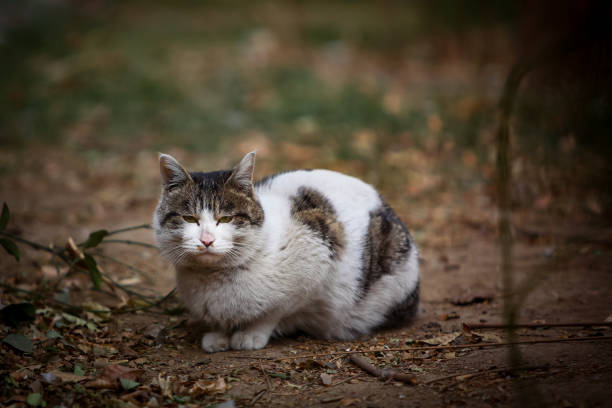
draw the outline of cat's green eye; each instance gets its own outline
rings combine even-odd
[[[234,218],[231,216],[223,216],[218,219],[218,223],[228,223]]]
[[[198,223],[199,225],[199,222],[197,218],[193,216],[187,215],[183,215],[182,217],[186,222],[193,223]]]

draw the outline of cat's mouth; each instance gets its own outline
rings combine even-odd
[[[223,254],[222,253],[216,252],[210,249],[203,246],[198,246],[198,251],[197,255],[198,257],[209,258],[219,257]]]

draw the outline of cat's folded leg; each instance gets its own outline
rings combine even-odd
[[[265,316],[252,323],[244,329],[233,333],[230,340],[231,348],[237,350],[251,350],[260,349],[266,346],[272,333],[278,324],[279,318],[276,316]]]
[[[215,352],[228,350],[229,346],[229,336],[222,332],[207,332],[202,338],[201,345],[202,349],[210,353]]]

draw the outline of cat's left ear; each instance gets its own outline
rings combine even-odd
[[[193,181],[189,173],[176,159],[169,155],[159,153],[159,159],[160,173],[162,177],[163,184],[166,190],[169,191],[185,183]]]
[[[252,192],[253,188],[253,176],[255,160],[255,151],[252,151],[244,156],[240,163],[234,167],[233,171],[228,181],[234,184],[235,186],[248,193]]]

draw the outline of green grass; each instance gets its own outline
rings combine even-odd
[[[262,131],[274,140],[292,140],[309,144],[331,143],[339,158],[357,157],[351,146],[351,138],[359,129],[372,129],[391,143],[394,136],[407,132],[414,134],[417,141],[427,136],[427,111],[421,106],[408,104],[401,112],[389,113],[381,102],[388,87],[383,79],[365,86],[361,77],[333,80],[323,77],[311,66],[298,59],[278,59],[262,67],[245,64],[245,54],[254,32],[268,27],[284,45],[304,53],[319,52],[330,44],[340,41],[355,52],[378,58],[395,58],[407,44],[430,36],[427,25],[435,19],[429,6],[408,6],[400,2],[377,5],[370,2],[316,2],[300,4],[274,3],[259,6],[244,2],[131,2],[110,5],[93,17],[68,9],[51,9],[31,20],[29,24],[7,33],[7,41],[0,46],[8,62],[2,70],[0,105],[0,130],[3,143],[26,144],[35,141],[70,146],[81,149],[107,149],[128,150],[138,148],[160,149],[171,145],[197,151],[215,151],[225,142],[252,130]],[[445,107],[455,104],[460,94],[432,85],[415,91],[405,90],[405,98],[413,100],[420,95],[439,107],[439,112],[455,129],[449,137],[460,136],[466,143],[475,144],[475,129],[483,125],[489,112],[468,120],[454,120]],[[305,135],[299,127],[306,122],[316,125],[316,130]],[[265,94],[264,102],[253,104],[252,99]]]

